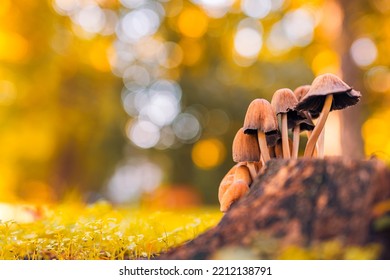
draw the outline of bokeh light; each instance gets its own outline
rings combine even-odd
[[[192,158],[197,167],[204,169],[211,169],[217,166],[222,163],[225,158],[226,154],[226,150],[222,142],[215,138],[204,140],[198,141],[194,146],[192,150]]]
[[[390,92],[390,71],[389,67],[383,66],[376,66],[367,71],[365,76],[365,80],[364,80],[367,87],[369,89],[377,93],[386,93]]]
[[[234,47],[238,54],[244,57],[251,58],[257,56],[262,46],[262,38],[258,31],[252,28],[246,27],[237,31],[237,32],[234,39]]]
[[[312,62],[312,68],[315,75],[319,75],[325,73],[333,73],[337,74],[339,72],[340,66],[341,64],[340,59],[337,53],[331,50],[327,49],[328,50],[319,51],[314,58]]]
[[[154,147],[158,143],[160,136],[160,134],[158,126],[151,122],[146,120],[137,120],[128,125],[127,134],[130,140],[137,146],[141,148],[146,149]]]
[[[261,19],[267,16],[271,11],[272,7],[272,2],[274,1],[268,0],[264,0],[260,1],[256,0],[242,0],[241,3],[241,8],[244,14],[245,14],[250,17]]]
[[[21,62],[27,57],[29,48],[29,43],[24,37],[17,33],[13,32],[8,32],[0,30],[0,60],[5,61],[12,62],[10,63],[17,62]]]
[[[230,8],[234,2],[234,0],[190,0],[193,2],[203,7],[203,9],[207,12],[208,16],[215,18],[220,18],[226,15]]]
[[[92,33],[97,33],[101,31],[104,27],[106,24],[106,20],[104,11],[97,5],[95,4],[91,4],[85,6],[78,10],[76,14],[74,16],[75,22],[81,26],[85,31]]]
[[[284,16],[282,22],[285,34],[290,41],[293,45],[302,47],[308,45],[312,41],[315,24],[315,19],[313,15],[306,9],[301,8],[296,10],[289,12]]]
[[[143,158],[138,158],[132,160],[126,164],[118,167],[109,182],[107,188],[107,196],[115,203],[137,202],[137,201],[143,193],[149,193],[156,189],[161,183],[163,174],[161,168],[157,165]]]
[[[377,56],[377,49],[375,43],[369,38],[359,38],[353,42],[350,49],[350,53],[355,63],[359,66],[363,67],[367,66],[371,64],[376,60]]]
[[[208,19],[202,10],[194,8],[188,8],[183,10],[179,17],[177,22],[179,30],[183,35],[192,38],[199,38],[203,36],[206,32],[208,27]]]
[[[191,143],[196,141],[200,135],[201,131],[201,127],[199,122],[197,118],[193,115],[189,113],[180,113],[174,121],[172,127],[175,134],[179,139],[181,141],[185,143]]]
[[[139,8],[141,9],[131,11],[125,15],[123,17],[120,21],[120,27],[118,31],[118,36],[125,41],[131,42],[135,42],[139,40],[144,37],[154,34],[160,26],[160,18],[158,14],[154,10],[147,8]]]

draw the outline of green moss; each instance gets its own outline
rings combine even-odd
[[[103,201],[89,206],[78,205],[61,205],[47,209],[42,217],[31,223],[19,223],[12,221],[0,222],[0,259],[81,259],[85,260],[106,259],[140,259],[149,258],[195,237],[202,232],[218,223],[222,215],[217,209],[199,209],[175,211],[155,211],[144,209],[113,208],[109,203]]]

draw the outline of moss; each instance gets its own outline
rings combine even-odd
[[[18,259],[61,259],[81,259],[85,260],[108,259],[147,259],[195,237],[207,229],[215,225],[221,219],[221,214],[218,209],[197,209],[177,211],[160,211],[141,209],[113,208],[109,203],[102,201],[89,206],[65,204],[47,208],[44,214],[31,223],[19,223],[14,221],[0,222],[0,258],[9,260]]]

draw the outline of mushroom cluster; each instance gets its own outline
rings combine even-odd
[[[218,195],[221,211],[226,212],[232,204],[247,193],[253,181],[261,171],[266,162],[273,158],[294,159],[299,158],[299,144],[301,132],[305,132],[308,138],[304,152],[302,157],[312,157],[323,158],[324,144],[324,126],[330,111],[343,109],[359,102],[361,94],[336,76],[332,74],[324,74],[315,78],[311,85],[300,86],[293,91],[287,88],[277,90],[272,97],[271,103],[264,99],[259,98],[252,101],[247,110],[242,128],[238,130],[233,141],[232,150],[233,161],[236,163],[223,178],[220,184]],[[291,130],[292,139],[288,136]]]

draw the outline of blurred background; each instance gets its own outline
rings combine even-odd
[[[332,112],[326,128],[326,153],[359,158],[375,155],[388,161],[390,152],[390,106],[390,0],[352,1],[340,0],[141,0],[1,0],[0,9],[0,202],[24,201],[34,203],[56,202],[72,196],[90,202],[103,198],[115,204],[145,204],[157,207],[180,206],[216,203],[218,185],[225,173],[232,167],[231,146],[236,131],[241,127],[247,107],[251,100],[261,97],[269,100],[276,89],[287,87],[293,89],[301,85],[310,84],[315,76],[327,72],[335,73],[364,95],[359,105],[341,112]]]

